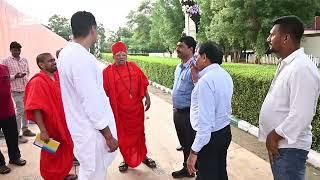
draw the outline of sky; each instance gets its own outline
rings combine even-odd
[[[29,15],[38,20],[43,24],[47,24],[49,19],[52,15],[57,14],[61,15],[67,18],[71,18],[72,14],[80,10],[88,11],[93,13],[96,18],[96,21],[104,24],[105,28],[111,30],[117,30],[121,26],[125,25],[126,21],[126,17],[130,10],[136,10],[139,5],[143,0],[5,0],[10,4],[17,9],[27,15]]]

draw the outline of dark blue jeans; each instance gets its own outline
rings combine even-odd
[[[303,150],[299,149],[289,148],[282,148],[284,149],[279,149],[279,156],[276,156],[272,165],[271,166],[274,178],[274,180],[304,180],[305,178],[306,161],[307,159],[308,151]]]

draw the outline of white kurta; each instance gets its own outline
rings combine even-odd
[[[80,167],[79,180],[102,180],[106,179],[107,168],[115,158],[116,153],[108,153],[109,148],[106,143],[105,139],[99,131],[108,125],[113,135],[116,139],[117,137],[115,122],[111,107],[108,99],[103,88],[102,71],[98,66],[95,57],[91,54],[81,45],[71,41],[60,53],[57,65],[60,78],[62,97],[67,124],[73,140],[75,148],[75,155],[79,161],[81,166]]]

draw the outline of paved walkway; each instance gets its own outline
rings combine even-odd
[[[178,142],[172,119],[172,111],[171,105],[167,102],[152,94],[151,93],[152,105],[150,109],[146,114],[145,128],[148,151],[149,151],[148,155],[154,159],[158,163],[158,168],[152,170],[143,165],[141,165],[135,169],[129,169],[128,173],[121,174],[118,170],[118,165],[122,159],[119,153],[114,163],[108,168],[108,179],[119,180],[166,180],[171,179],[171,172],[180,168],[181,169],[182,153],[175,150],[178,144]],[[272,178],[271,172],[268,163],[242,147],[234,143],[232,143],[229,149],[228,156],[228,167],[229,179],[234,180],[271,180]],[[39,160],[40,150],[32,144],[33,140],[31,137],[28,144],[20,144],[20,149],[24,158],[27,160],[27,165],[23,167],[9,166],[12,168],[12,172],[7,175],[0,175],[0,180],[38,180],[42,179],[39,172]],[[4,140],[0,140],[0,149],[5,155],[7,161],[7,151]],[[37,131],[36,125],[30,125],[33,130]],[[184,178],[188,180],[193,178]]]

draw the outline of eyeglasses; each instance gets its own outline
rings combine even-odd
[[[124,57],[127,57],[127,54],[121,53],[117,54],[114,56],[118,58]]]

